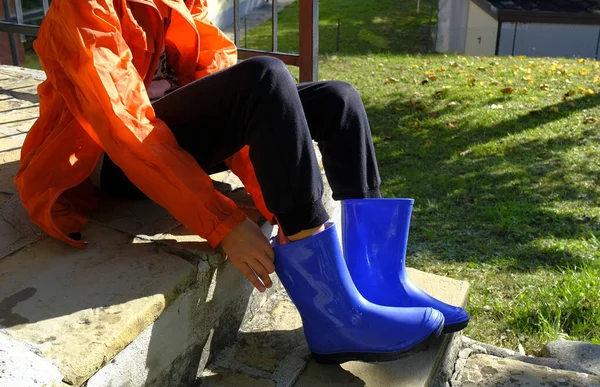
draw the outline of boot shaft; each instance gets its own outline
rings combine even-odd
[[[397,292],[398,284],[406,281],[405,261],[410,222],[414,199],[352,199],[342,201],[342,228],[344,253],[347,265],[356,286],[362,295],[369,300],[377,299],[383,294]],[[378,284],[377,289],[372,284]]]

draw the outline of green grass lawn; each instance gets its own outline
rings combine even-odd
[[[421,0],[421,12],[417,13],[417,0],[387,0],[367,1],[347,0],[343,1],[331,0],[319,0],[320,15],[319,22],[319,46],[321,54],[333,54],[337,53],[350,54],[381,53],[391,52],[422,53],[434,51],[433,39],[427,39],[435,30],[436,11],[432,13],[432,4],[437,11],[437,0]],[[279,22],[279,50],[283,52],[298,52],[298,1],[286,7],[278,16]],[[271,50],[271,23],[268,22],[252,30],[247,37],[247,48],[267,50]],[[245,43],[246,38],[242,37],[240,41]]]
[[[329,38],[321,34],[322,53],[320,64],[320,79],[336,79],[350,82],[361,92],[370,119],[386,197],[411,197],[415,202],[408,252],[409,265],[425,271],[469,281],[472,287],[468,308],[473,321],[465,333],[478,340],[515,349],[520,342],[529,353],[535,353],[548,340],[560,337],[600,343],[600,96],[600,63],[595,61],[498,57],[484,58],[440,55],[406,55],[420,50],[421,45],[405,46],[400,32],[391,26],[409,24],[413,30],[429,18],[419,19],[413,12],[417,2],[403,2],[404,12],[395,13],[396,2],[386,0],[368,4],[354,0],[340,2],[321,0],[321,28],[327,29],[342,13],[355,15],[353,34],[344,53],[334,54]],[[291,6],[281,14],[282,31],[294,29],[291,14],[298,11]],[[249,33],[249,42],[262,42],[270,31],[264,26]],[[385,16],[387,28],[380,31],[372,21]],[[282,47],[293,47],[292,34],[282,36]],[[370,35],[370,31],[380,37],[378,45],[359,37]]]

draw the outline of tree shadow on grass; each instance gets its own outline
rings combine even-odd
[[[579,266],[594,257],[582,252],[573,253],[557,240],[585,241],[600,232],[598,215],[586,214],[583,209],[596,206],[599,201],[597,163],[577,161],[565,156],[578,147],[599,137],[595,130],[553,133],[532,139],[516,140],[510,137],[547,124],[566,119],[578,111],[600,106],[600,98],[587,96],[573,101],[560,103],[485,127],[467,123],[462,127],[455,129],[438,124],[429,125],[422,133],[413,124],[434,112],[439,115],[447,114],[445,108],[426,112],[416,109],[406,109],[406,97],[400,97],[381,107],[366,103],[375,136],[382,139],[376,145],[385,192],[394,196],[415,197],[415,215],[412,226],[409,254],[428,253],[441,260],[495,263],[513,271],[527,271],[550,267]],[[502,146],[487,152],[469,152],[472,148],[492,141],[504,142]],[[428,137],[432,139],[430,146],[424,146]],[[570,204],[568,209],[555,208]],[[390,125],[390,115],[396,121]]]

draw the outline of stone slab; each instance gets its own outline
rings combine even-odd
[[[98,223],[110,228],[120,231],[132,236],[153,237],[166,233],[175,228],[180,224],[176,219],[172,217],[168,211],[162,207],[149,200],[123,200],[104,197],[99,201],[98,206],[91,215],[91,219]],[[88,240],[85,234],[84,239]]]
[[[311,361],[294,386],[299,387],[340,386],[379,386],[420,387],[429,386],[448,346],[452,340],[453,335],[445,335],[440,338],[429,350],[414,354],[408,357],[394,361],[377,363],[349,362],[339,365],[332,365],[324,366]],[[465,307],[468,300],[469,284],[464,281],[460,281],[423,272],[411,268],[407,269],[409,276],[416,285],[433,296],[449,304]]]
[[[544,387],[552,386],[577,387],[581,386],[594,387],[600,386],[600,377],[598,376],[562,370],[557,370],[542,366],[530,364],[515,360],[500,358],[488,355],[478,354],[468,358],[463,374],[462,387],[477,387],[482,386],[511,387],[515,386]]]
[[[274,387],[276,386],[275,382],[269,379],[246,375],[246,374],[229,370],[224,370],[219,369],[209,372],[207,372],[201,387],[238,387],[242,386],[247,387]]]
[[[600,345],[596,345],[589,343],[577,341],[561,340],[556,340],[546,344],[542,350],[543,356],[558,359],[558,360],[576,364],[581,367],[586,371],[595,375],[600,375]]]
[[[0,387],[67,387],[62,382],[62,375],[52,362],[39,356],[31,346],[16,340],[5,334],[0,331]]]
[[[131,237],[92,223],[84,229],[91,242],[86,249],[75,249],[55,240],[45,239],[22,249],[0,261],[0,330],[14,339],[31,344],[41,356],[52,361],[64,376],[64,381],[78,387],[132,341],[164,311],[195,279],[196,267],[179,257],[171,255],[150,244],[134,244]]]
[[[6,195],[3,198],[0,211],[0,260],[24,247],[32,244],[45,237],[41,230],[31,222],[28,215],[22,206],[20,201],[18,195]]]

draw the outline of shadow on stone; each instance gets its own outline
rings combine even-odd
[[[323,387],[336,386],[359,387],[364,387],[367,383],[349,371],[343,368],[343,365],[324,365],[311,361],[308,366],[294,385],[294,387]]]

